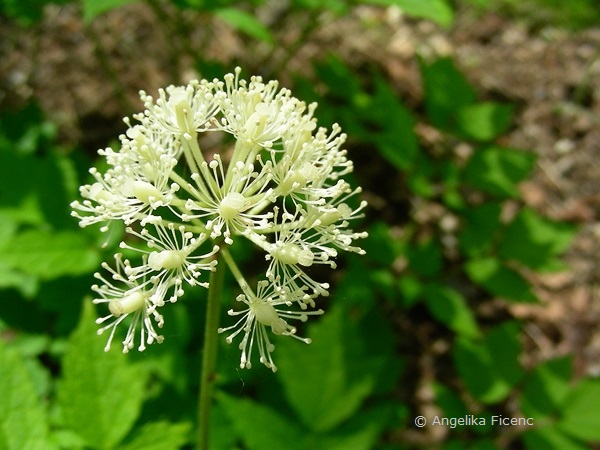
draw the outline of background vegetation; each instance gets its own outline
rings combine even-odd
[[[140,354],[103,353],[104,337],[96,337],[95,312],[90,300],[94,274],[116,249],[121,235],[102,236],[97,229],[79,229],[68,210],[80,184],[90,181],[86,169],[95,163],[95,150],[115,142],[124,125],[117,120],[140,109],[134,91],[185,82],[189,76],[212,78],[230,71],[238,63],[249,74],[279,79],[300,99],[319,102],[316,116],[325,127],[337,122],[349,136],[348,151],[356,166],[355,177],[371,206],[359,227],[369,231],[364,258],[352,255],[342,260],[332,280],[333,294],[320,302],[327,313],[302,332],[314,341],[310,346],[285,338],[276,341],[277,374],[260,367],[239,371],[237,348],[221,344],[212,438],[212,449],[312,449],[343,450],[420,448],[463,449],[582,449],[600,445],[600,379],[577,363],[572,346],[544,354],[531,330],[537,318],[519,312],[544,309],[539,280],[551,273],[571,273],[564,256],[580,230],[595,218],[551,217],[522,190],[541,168],[536,161],[545,155],[534,148],[515,148],[510,136],[522,127],[524,103],[512,102],[506,91],[489,92],[471,82],[455,59],[437,48],[434,37],[451,33],[458,21],[497,18],[521,23],[532,33],[554,30],[576,34],[599,24],[598,1],[426,0],[227,1],[178,0],[49,2],[4,0],[1,4],[4,53],[22,46],[25,57],[46,48],[59,52],[65,41],[85,38],[92,51],[71,68],[76,75],[100,67],[100,90],[90,83],[82,94],[71,81],[71,72],[39,74],[39,86],[57,86],[79,99],[91,97],[71,115],[46,108],[69,100],[18,94],[24,89],[15,72],[3,72],[0,145],[0,449],[192,449],[205,294],[202,290],[190,292],[174,307],[165,308],[165,342]],[[413,44],[427,43],[408,54],[394,73],[413,67],[417,84],[400,87],[389,67],[375,57],[356,63],[345,42],[367,39],[388,43],[392,36],[385,22],[397,16],[414,31]],[[487,426],[414,426],[418,417],[486,417]],[[598,124],[598,100],[585,82],[573,87],[573,105],[589,108]],[[135,51],[156,53],[155,77],[137,78]],[[533,418],[534,426],[491,426],[491,415]],[[254,266],[251,248],[233,248],[251,274]],[[363,35],[347,33],[347,17],[358,17]],[[223,314],[238,294],[230,286],[223,297]],[[43,41],[44,29],[53,26],[51,48]]]

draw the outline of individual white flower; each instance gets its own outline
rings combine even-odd
[[[95,320],[99,325],[112,319],[112,322],[98,330],[99,335],[110,329],[111,331],[104,351],[109,350],[118,325],[128,318],[131,320],[125,338],[122,342],[124,354],[135,346],[136,327],[139,328],[139,351],[144,351],[147,346],[155,342],[162,343],[163,337],[158,335],[154,327],[153,320],[160,329],[164,323],[163,316],[156,311],[157,305],[151,301],[153,290],[152,284],[145,280],[130,280],[125,274],[125,267],[121,254],[115,254],[116,269],[111,268],[106,262],[101,266],[111,274],[112,282],[98,273],[94,274],[96,278],[102,281],[102,286],[95,285],[91,287],[100,297],[93,300],[94,304],[107,304],[110,314]]]
[[[173,223],[169,223],[165,226],[161,221],[154,220],[150,222],[154,230],[154,234],[149,231],[148,227],[143,229],[139,233],[128,227],[127,232],[145,241],[150,250],[149,251],[133,247],[124,242],[120,244],[121,248],[127,248],[144,254],[143,265],[132,267],[129,262],[125,260],[125,272],[131,281],[148,278],[155,287],[151,300],[160,307],[165,301],[174,302],[184,294],[183,286],[185,281],[190,287],[198,285],[207,288],[209,283],[197,280],[203,271],[215,271],[216,262],[212,257],[220,248],[215,244],[208,253],[194,254],[206,240],[206,235],[201,233],[196,237],[182,225],[176,227]],[[173,293],[167,298],[169,291]]]
[[[121,220],[126,224],[130,224],[138,220],[142,220],[160,207],[169,206],[179,188],[175,182],[168,186],[166,179],[162,179],[158,185],[149,181],[145,178],[140,176],[120,173],[115,170],[109,170],[103,176],[95,169],[90,169],[90,173],[96,180],[94,184],[81,186],[80,195],[86,199],[81,202],[75,201],[71,203],[73,217],[79,218],[81,228],[96,223],[105,223],[114,220]],[[107,225],[100,229],[106,231]]]
[[[170,176],[177,163],[176,156],[170,152],[174,142],[168,139],[161,139],[143,127],[130,129],[133,141],[121,136],[122,146],[120,151],[116,152],[109,148],[98,151],[100,155],[105,157],[112,167],[102,176],[94,167],[89,171],[96,180],[93,184],[80,187],[80,195],[86,199],[82,202],[75,201],[70,204],[73,209],[72,215],[78,218],[82,227],[96,223],[109,222],[113,220],[122,220],[128,225],[137,220],[142,220],[159,208],[165,206],[169,207],[179,189],[179,184],[170,181]]]
[[[269,331],[276,335],[291,336],[307,344],[311,342],[309,338],[303,338],[296,335],[296,328],[288,324],[287,320],[293,319],[305,322],[309,315],[322,315],[324,310],[308,311],[295,311],[287,309],[292,303],[292,299],[283,300],[273,289],[272,285],[268,280],[258,282],[256,294],[248,290],[247,294],[241,294],[235,299],[245,305],[245,309],[236,311],[232,309],[228,311],[229,316],[240,317],[234,325],[224,328],[219,328],[219,333],[235,330],[226,339],[227,343],[232,343],[236,336],[243,332],[243,337],[239,345],[241,351],[240,368],[251,368],[252,353],[254,345],[258,346],[259,361],[274,372],[277,370],[271,355],[275,348],[269,336]],[[304,296],[304,292],[296,292],[296,296]]]
[[[251,77],[250,83],[239,79],[241,69],[237,67],[234,74],[225,75],[225,95],[221,99],[221,109],[223,113],[223,117],[218,125],[222,129],[234,135],[242,145],[245,150],[249,151],[255,147],[261,147],[270,148],[278,140],[292,127],[299,123],[302,114],[306,108],[305,104],[292,96],[290,91],[285,88],[278,90],[278,81],[271,81],[265,84],[260,76]],[[238,160],[247,160],[245,152]]]
[[[358,207],[354,209],[345,202],[355,195],[361,192],[361,188],[357,188],[344,195],[332,199],[324,204],[316,206],[307,204],[307,212],[304,217],[304,222],[302,225],[305,231],[303,233],[304,238],[310,241],[330,244],[342,250],[356,253],[361,255],[366,252],[359,247],[352,245],[355,240],[365,238],[369,235],[365,232],[355,232],[348,228],[350,220],[354,220],[362,217],[362,211],[367,205],[366,201],[361,201]]]
[[[219,112],[220,100],[223,96],[221,88],[223,83],[216,80],[211,82],[204,80],[193,80],[186,86],[170,86],[165,89],[159,89],[159,98],[155,100],[151,96],[140,90],[140,97],[144,103],[145,112],[133,116],[141,122],[148,122],[156,125],[165,132],[180,135],[187,134],[195,138],[197,132],[203,131],[209,128],[211,119]]]
[[[273,282],[284,300],[287,295],[286,290],[296,291],[301,290],[311,290],[311,295],[304,297],[304,301],[309,303],[314,307],[313,297],[320,296],[328,296],[329,283],[315,281],[305,272],[308,268],[318,265],[326,265],[332,268],[337,267],[334,259],[337,255],[337,251],[329,246],[327,241],[321,243],[319,240],[309,239],[305,236],[307,230],[302,227],[303,217],[306,213],[298,206],[294,214],[284,211],[281,215],[281,221],[276,220],[279,216],[279,208],[276,207],[274,212],[278,230],[274,234],[274,243],[262,244],[268,253],[264,256],[271,262],[266,272],[267,278]],[[302,302],[301,306],[304,310],[307,306]]]
[[[222,235],[227,244],[233,243],[231,236],[235,234],[243,234],[250,229],[262,229],[268,225],[268,220],[273,216],[270,212],[254,214],[248,211],[269,198],[272,190],[267,187],[271,177],[269,166],[264,166],[260,172],[255,172],[253,164],[245,164],[239,161],[234,165],[230,165],[227,174],[225,174],[221,157],[217,154],[211,162],[201,164],[199,173],[192,174],[191,178],[195,181],[195,185],[189,184],[186,188],[193,194],[193,198],[186,200],[185,207],[188,212],[181,215],[182,220],[187,221],[194,219],[201,219],[206,220],[206,228],[211,231],[210,237],[214,239]]]

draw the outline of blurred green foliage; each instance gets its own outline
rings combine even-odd
[[[483,318],[477,306],[498,298],[515,303],[537,303],[526,274],[564,269],[561,257],[577,231],[572,225],[551,220],[521,203],[519,185],[531,175],[536,159],[533,152],[503,146],[500,137],[514,126],[514,105],[479,99],[477,91],[449,58],[419,61],[425,94],[419,108],[408,108],[389,81],[375,66],[362,76],[335,54],[314,63],[314,78],[295,77],[294,94],[306,101],[319,101],[318,120],[328,126],[337,121],[349,136],[348,148],[357,165],[356,176],[373,196],[385,199],[385,209],[368,211],[364,226],[369,230],[366,258],[347,257],[325,316],[305,331],[313,341],[310,347],[291,339],[277,340],[279,372],[275,375],[261,367],[239,372],[237,349],[222,345],[212,435],[212,449],[384,449],[409,448],[402,438],[421,412],[414,380],[421,351],[417,337],[404,335],[403,330],[431,330],[450,347],[435,363],[430,381],[436,411],[446,417],[505,415],[534,418],[535,426],[513,429],[508,437],[500,426],[449,428],[444,449],[581,449],[600,441],[600,385],[596,379],[573,380],[571,356],[547,361],[529,370],[522,365],[521,323],[503,315]],[[55,129],[34,106],[3,113],[0,127],[0,449],[175,449],[192,447],[202,317],[203,291],[193,292],[166,313],[165,343],[142,354],[121,355],[116,349],[103,353],[104,340],[96,336],[95,311],[89,299],[92,274],[115,249],[120,238],[117,229],[108,239],[93,230],[81,230],[69,216],[69,201],[77,196],[77,185],[87,179],[73,155],[54,143]],[[197,9],[220,18],[251,39],[277,46],[274,30],[262,23],[254,12],[264,1],[173,0],[179,8]],[[408,15],[450,26],[454,14],[447,1],[374,0],[363,3],[400,6]],[[577,27],[598,13],[592,0],[568,7],[562,2],[531,0]],[[43,2],[3,1],[1,11],[27,25],[41,18]],[[340,16],[358,2],[293,0],[292,9],[328,10]],[[82,1],[86,22],[131,0]],[[433,144],[416,131],[418,123],[434,130],[441,138]],[[220,66],[200,59],[197,67],[219,72]],[[237,255],[251,264],[250,249],[236,248]],[[223,299],[223,311],[236,295],[229,289]],[[514,2],[472,1],[481,7]],[[429,208],[439,212],[426,219],[420,215]],[[460,145],[469,150],[466,155],[454,150]]]

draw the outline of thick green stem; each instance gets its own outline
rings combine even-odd
[[[198,408],[198,439],[197,446],[198,450],[208,450],[210,418],[210,411],[212,399],[213,384],[216,378],[216,366],[218,342],[218,335],[217,330],[219,325],[220,307],[224,277],[225,267],[220,250],[216,256],[218,263],[216,267],[216,271],[211,272],[208,295],[203,351]]]

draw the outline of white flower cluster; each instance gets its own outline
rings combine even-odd
[[[204,272],[216,270],[216,256],[220,251],[243,291],[237,299],[244,308],[227,312],[240,318],[235,324],[217,331],[229,332],[228,343],[241,333],[241,367],[250,368],[252,349],[256,346],[262,363],[276,371],[271,355],[274,348],[268,332],[296,337],[296,329],[287,322],[292,319],[305,321],[309,315],[322,314],[323,310],[314,310],[316,297],[328,295],[329,284],[314,279],[310,271],[317,265],[334,266],[338,250],[364,253],[353,241],[367,235],[349,229],[350,221],[360,216],[365,201],[353,207],[350,198],[361,191],[352,188],[342,177],[354,169],[342,147],[346,137],[336,124],[331,132],[317,126],[313,114],[317,104],[306,105],[273,81],[266,83],[259,77],[252,77],[250,81],[240,80],[238,68],[221,81],[194,81],[186,86],[170,86],[155,99],[141,91],[145,112],[134,116],[137,124],[125,119],[129,129],[120,138],[120,149],[116,152],[109,148],[99,151],[109,165],[104,173],[91,169],[95,182],[79,189],[84,200],[72,202],[73,213],[82,227],[99,222],[105,232],[113,221],[123,221],[130,239],[120,244],[126,251],[140,254],[141,265],[134,265],[120,254],[115,255],[116,267],[102,266],[112,275],[108,278],[96,274],[102,285],[92,287],[98,295],[94,303],[108,303],[109,314],[97,323],[110,322],[98,331],[110,330],[109,348],[117,326],[128,316],[129,329],[123,342],[123,352],[133,349],[139,328],[138,350],[163,339],[156,330],[164,324],[158,309],[182,296],[186,286],[209,286],[201,277]],[[248,285],[227,248],[240,238],[249,240],[264,252],[266,272],[255,290]],[[209,156],[200,151],[199,133],[223,132],[233,136],[231,150]]]

